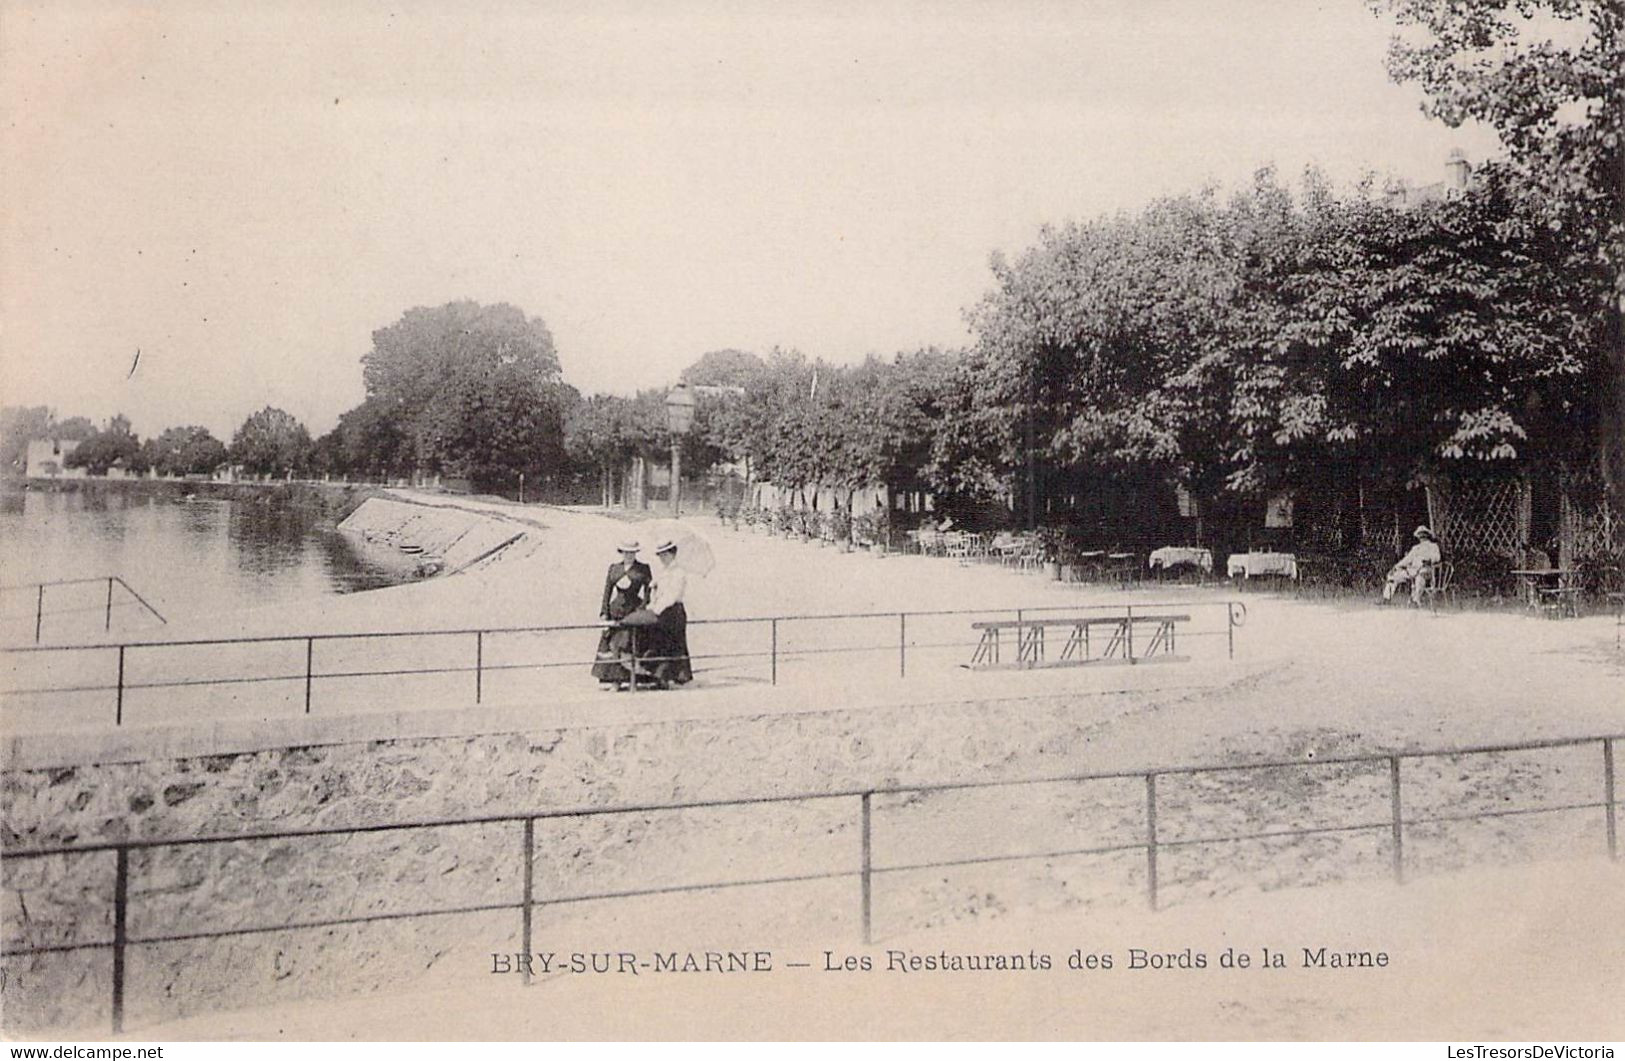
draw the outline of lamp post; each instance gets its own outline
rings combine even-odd
[[[681,511],[681,458],[680,451],[683,438],[691,429],[694,417],[695,396],[685,383],[678,383],[668,394],[666,401],[668,424],[671,434],[671,481],[670,496],[672,517],[679,518]]]

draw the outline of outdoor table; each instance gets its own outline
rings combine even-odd
[[[1183,564],[1193,565],[1210,574],[1213,569],[1213,557],[1210,549],[1193,547],[1167,546],[1155,550],[1149,555],[1148,564],[1149,569],[1167,569]]]
[[[1543,568],[1513,569],[1512,574],[1522,580],[1527,593],[1527,604],[1532,610],[1549,611],[1555,614],[1567,607],[1571,615],[1577,612],[1575,597],[1579,589],[1571,585],[1572,568]],[[1548,605],[1547,597],[1553,602]]]
[[[1084,550],[1077,553],[1077,565],[1089,572],[1085,580],[1103,576],[1107,558],[1107,550]]]
[[[1261,552],[1234,553],[1230,555],[1227,562],[1227,577],[1239,576],[1249,579],[1255,576],[1280,575],[1294,580],[1299,576],[1295,554],[1282,552]]]
[[[932,555],[937,553],[941,547],[943,536],[942,532],[932,529],[907,530],[907,536],[915,545],[918,552],[924,555]]]

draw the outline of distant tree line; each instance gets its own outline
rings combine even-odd
[[[190,425],[169,428],[145,440],[136,435],[127,416],[116,414],[99,430],[88,418],[76,416],[59,420],[47,406],[8,406],[0,409],[0,467],[21,473],[29,440],[50,439],[77,443],[62,461],[68,468],[83,468],[90,475],[104,476],[114,468],[142,476],[150,471],[169,476],[210,475],[231,464],[257,474],[282,476],[305,470],[311,443],[305,428],[289,413],[269,406],[250,416],[236,432],[229,447],[214,437],[204,426]]]
[[[1248,189],[1225,198],[1210,190],[1159,200],[1140,211],[1044,229],[1033,247],[992,263],[995,286],[968,312],[974,341],[962,351],[922,350],[840,367],[793,351],[711,351],[681,374],[698,392],[695,428],[682,440],[686,467],[699,471],[728,460],[789,489],[905,482],[958,498],[1018,498],[1030,464],[1046,489],[1070,474],[1154,476],[1205,497],[1254,497],[1352,465],[1374,479],[1400,483],[1434,465],[1534,457],[1573,464],[1594,453],[1613,399],[1604,273],[1574,268],[1574,233],[1551,222],[1561,203],[1494,166],[1460,195],[1401,208],[1370,183],[1340,197],[1312,172],[1292,191],[1265,169]],[[612,475],[636,455],[664,463],[671,443],[663,390],[584,397],[565,383],[547,326],[511,306],[461,302],[410,311],[377,333],[362,365],[367,397],[314,442],[294,416],[269,406],[249,417],[225,446],[199,426],[176,427],[142,443],[121,415],[97,431],[79,417],[56,424],[42,408],[5,410],[8,456],[20,430],[84,439],[69,461],[99,474],[112,466],[193,475],[230,461],[253,473],[389,476],[431,473],[469,479],[479,488],[509,486],[516,476]]]
[[[1433,114],[1452,124],[1474,117],[1495,127],[1508,151],[1457,194],[1397,205],[1373,180],[1340,194],[1312,171],[1291,187],[1265,168],[1247,189],[1225,196],[1211,189],[1160,199],[1139,211],[1045,227],[1030,248],[992,260],[993,287],[967,312],[973,340],[962,350],[918,350],[841,367],[791,351],[711,351],[682,373],[699,393],[695,429],[680,441],[690,470],[732,461],[788,489],[908,482],[952,497],[1026,500],[1089,477],[1177,483],[1201,499],[1254,498],[1350,468],[1371,481],[1402,484],[1436,467],[1492,466],[1522,459],[1598,467],[1625,511],[1625,334],[1625,197],[1618,71],[1625,66],[1625,15],[1616,0],[1369,0],[1373,8],[1420,32],[1392,47],[1392,76],[1421,83]],[[314,443],[291,415],[269,408],[248,419],[226,448],[227,458],[257,472],[394,476],[435,472],[491,488],[519,477],[613,476],[635,456],[663,461],[671,443],[663,390],[584,397],[565,382],[547,325],[512,306],[460,302],[410,311],[376,333],[362,363],[366,398]],[[219,455],[201,428],[176,428],[139,445],[121,418],[88,435],[74,458],[90,466],[194,468]],[[1575,27],[1572,43],[1525,41],[1529,13]],[[7,455],[15,424],[37,424],[39,410],[6,410]]]

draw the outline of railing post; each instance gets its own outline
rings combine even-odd
[[[861,871],[860,875],[862,938],[865,945],[872,944],[872,793],[866,792],[861,796]]]
[[[1149,908],[1153,911],[1158,910],[1158,839],[1156,789],[1156,775],[1148,772],[1146,779],[1147,865],[1147,896]]]
[[[483,685],[483,631],[476,631],[476,704],[482,703]]]
[[[639,646],[639,628],[633,625],[630,629],[630,658],[627,663],[628,679],[628,690],[635,694],[638,690]]]
[[[128,877],[128,848],[120,846],[116,850],[114,901],[114,931],[112,961],[112,989],[111,1018],[112,1030],[115,1034],[122,1033],[124,1024],[125,981],[127,934]]]
[[[770,676],[770,684],[776,686],[777,682],[778,627],[778,618],[770,619],[771,629],[770,664],[771,669]]]
[[[1234,646],[1235,616],[1233,602],[1226,602],[1227,626],[1227,646],[1229,659],[1234,659]]]
[[[41,634],[43,610],[43,601],[45,586],[42,582],[38,587],[36,613],[36,627],[34,640],[37,645],[41,639]]]
[[[104,631],[110,631],[112,602],[114,579],[110,576],[107,580],[107,586]]]
[[[1391,829],[1393,845],[1392,863],[1396,883],[1403,884],[1405,880],[1403,854],[1402,815],[1400,777],[1400,760],[1398,756],[1389,756],[1391,786]]]
[[[1133,641],[1134,623],[1132,605],[1127,605],[1126,610],[1126,651],[1130,664],[1136,663]]]
[[[899,613],[899,678],[906,678],[906,613]]]
[[[533,948],[533,929],[532,912],[534,889],[534,818],[525,818],[523,830],[522,875],[523,884],[522,907],[522,950],[526,958],[521,965],[525,985],[531,983],[530,959]]]
[[[1608,854],[1611,859],[1618,859],[1617,820],[1617,804],[1613,742],[1611,738],[1603,738],[1602,742],[1604,758],[1604,797]]]
[[[313,653],[314,637],[306,637],[307,646],[304,693],[304,713],[308,715],[311,711],[313,668]]]
[[[120,645],[118,649],[116,708],[115,725],[121,725],[124,696],[125,674],[125,646]]]

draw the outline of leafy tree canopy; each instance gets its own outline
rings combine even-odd
[[[164,475],[202,475],[211,473],[228,459],[227,447],[202,426],[188,425],[169,428],[143,446],[145,462]]]
[[[1625,4],[1617,0],[1369,0],[1375,11],[1392,16],[1403,31],[1390,43],[1389,70],[1396,81],[1418,83],[1426,94],[1425,110],[1452,127],[1473,118],[1495,129],[1508,155],[1488,176],[1515,184],[1544,212],[1546,224],[1560,236],[1556,249],[1568,273],[1585,280],[1598,315],[1605,360],[1593,378],[1596,437],[1603,471],[1618,507],[1625,510],[1625,178]]]
[[[563,383],[552,337],[544,323],[507,304],[484,305],[462,300],[434,308],[413,308],[395,323],[374,333],[372,349],[363,359],[368,411],[363,418],[374,438],[420,467],[478,479],[507,479],[523,469],[554,468],[563,464],[564,419],[579,396]],[[388,430],[400,430],[399,450],[379,426],[378,417],[393,421]]]
[[[103,475],[116,464],[130,471],[144,471],[144,463],[141,458],[141,443],[133,433],[127,417],[117,413],[109,422],[106,428],[85,439],[64,459],[67,466],[85,468],[91,475]]]
[[[284,475],[303,464],[312,442],[306,429],[292,414],[278,408],[267,406],[246,419],[233,436],[229,451],[231,459],[255,474]]]
[[[753,353],[730,348],[707,352],[679,374],[682,381],[694,386],[745,387],[765,370],[766,366],[762,359]]]

